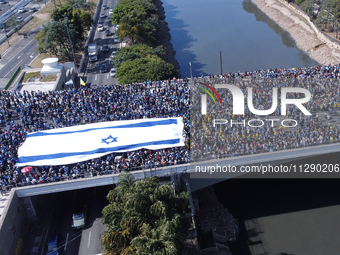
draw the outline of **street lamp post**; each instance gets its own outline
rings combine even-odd
[[[74,59],[75,73],[77,73],[77,69],[76,60],[73,48],[72,42],[69,31],[68,24],[68,19],[69,18],[65,17],[65,23],[67,30],[68,35],[70,43],[73,56]]]
[[[193,83],[192,70],[191,66],[191,62],[189,62],[190,69],[191,83]]]

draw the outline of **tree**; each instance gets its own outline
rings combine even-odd
[[[120,1],[114,10],[113,9],[113,14],[111,15],[111,19],[114,24],[120,24],[121,19],[125,16],[130,12],[133,10],[133,6],[129,4],[122,4]]]
[[[59,21],[64,19],[66,17],[70,20],[72,20],[73,16],[73,7],[69,5],[65,4],[64,4],[59,7],[60,8],[53,9],[51,16],[51,18],[55,20],[55,21]]]
[[[18,21],[13,17],[15,16],[12,16],[6,21],[5,26],[6,28],[13,27],[15,31],[15,32],[19,34],[19,27],[20,25],[23,21],[23,19],[19,21]]]
[[[110,191],[107,197],[110,204],[103,209],[103,223],[107,225],[108,229],[104,233],[101,240],[104,252],[104,254],[126,254],[180,254],[183,243],[187,235],[187,230],[190,225],[189,219],[185,217],[185,212],[188,211],[188,200],[182,196],[177,196],[173,194],[173,189],[168,185],[160,185],[158,177],[154,177],[135,182],[132,175],[124,173],[119,178],[118,187]]]
[[[90,1],[80,0],[67,0],[66,3],[67,5],[71,6],[75,9],[80,9],[84,11],[91,12],[93,12],[94,11],[96,6],[94,2]]]
[[[177,74],[173,65],[166,62],[157,56],[153,55],[148,56],[143,58],[138,58],[132,61],[123,62],[117,69],[117,76],[120,84],[130,84],[136,82],[141,82],[151,80],[163,80],[174,77]]]
[[[65,5],[61,5],[58,9],[54,9],[50,17],[56,21],[61,21],[67,19],[69,20],[72,25],[73,23],[74,29],[78,32],[82,40],[84,37],[84,31],[89,29],[92,24],[92,19],[90,13],[83,11],[79,9],[76,9],[71,6],[67,4],[63,4]]]
[[[89,12],[81,11],[80,15],[80,19],[84,30],[87,31],[89,30],[93,22],[93,20],[90,13]]]
[[[38,46],[37,51],[40,53],[47,53],[51,55],[59,56],[62,59],[67,57],[69,60],[73,60],[71,46],[67,32],[66,25],[66,20],[57,21],[53,20],[40,32],[38,34],[35,38],[38,42]],[[72,23],[69,23],[68,26],[74,50],[76,51],[81,49],[83,45],[82,34],[81,36]]]

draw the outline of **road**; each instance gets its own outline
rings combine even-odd
[[[58,193],[53,202],[54,208],[53,213],[50,218],[50,223],[48,233],[45,237],[42,238],[45,248],[48,237],[53,234],[60,234],[62,242],[60,248],[61,254],[66,255],[73,255],[77,254],[82,255],[92,255],[101,253],[100,241],[99,237],[106,229],[101,220],[102,215],[101,211],[108,203],[106,199],[106,195],[112,188],[112,186],[101,187]],[[72,216],[74,207],[80,205],[87,205],[87,216],[85,229],[77,230],[72,229]]]
[[[13,18],[22,17],[24,21],[27,17],[28,17],[34,14],[34,13],[29,12],[29,10],[31,7],[35,7],[38,12],[43,5],[41,2],[40,5],[36,2],[30,2],[25,6],[26,12],[20,13],[16,11],[12,13]],[[0,16],[20,2],[21,1],[7,1],[6,4],[0,5],[0,10],[1,8],[0,15]],[[7,33],[8,32],[14,27],[7,27],[6,30],[2,29],[0,31],[0,38],[4,36],[6,31]]]
[[[0,88],[4,88],[7,83],[14,73],[19,66],[24,67],[34,60],[38,54],[36,51],[37,46],[37,42],[34,38],[40,29],[36,29],[27,38],[23,38],[14,45],[8,51],[1,55],[0,64]]]
[[[113,51],[117,51],[120,47],[120,43],[114,43],[114,36],[106,36],[105,30],[109,28],[112,34],[115,30],[115,26],[108,20],[109,14],[109,10],[114,8],[118,4],[118,0],[104,0],[102,5],[107,5],[108,9],[100,11],[106,15],[103,19],[99,17],[98,24],[102,24],[104,27],[104,31],[100,31],[96,30],[94,38],[94,42],[96,42],[99,47],[98,62],[89,62],[87,66],[86,73],[87,74],[86,83],[88,86],[95,87],[99,86],[117,84],[117,79],[110,76],[109,73],[110,70],[113,66],[110,60],[110,57]],[[101,64],[106,64],[108,68],[108,72],[104,73],[100,73],[99,70]],[[106,44],[110,47],[109,52],[105,53],[101,51],[101,47]]]

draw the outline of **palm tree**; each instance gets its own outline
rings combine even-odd
[[[135,181],[132,175],[124,173],[119,178],[118,187],[108,193],[107,198],[110,204],[103,209],[103,223],[107,225],[108,229],[104,233],[102,239],[102,245],[105,255],[118,254],[167,254],[171,255],[178,254],[181,250],[184,241],[187,235],[187,230],[189,226],[190,222],[185,216],[185,211],[188,211],[188,200],[184,197],[179,197],[175,195],[172,188],[168,185],[161,185],[157,176],[139,181]]]

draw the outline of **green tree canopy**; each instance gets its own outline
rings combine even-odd
[[[93,12],[95,10],[96,6],[94,2],[93,1],[77,0],[68,0],[66,1],[67,5],[71,6],[75,9],[80,9],[84,11],[91,12]]]
[[[116,75],[120,84],[130,84],[136,82],[141,82],[149,80],[163,80],[174,77],[177,74],[173,65],[166,62],[157,56],[153,55],[148,56],[143,58],[138,58],[131,61],[123,62],[117,70],[117,74]]]
[[[73,16],[73,7],[67,4],[63,4],[58,8],[53,9],[52,13],[51,14],[51,18],[55,20],[55,21],[59,21],[64,19],[66,17],[70,20],[72,20]]]
[[[85,31],[89,30],[93,22],[93,20],[90,13],[89,12],[81,11],[80,15],[80,19],[83,27]]]
[[[55,55],[60,57],[61,59],[66,58],[73,60],[72,52],[70,43],[66,28],[66,20],[57,21],[53,20],[40,32],[38,34],[35,38],[38,42],[38,46],[37,51],[40,53],[47,53],[51,55]],[[74,50],[76,51],[81,49],[83,45],[82,34],[81,36],[72,23],[69,23],[68,25],[71,38]]]
[[[172,255],[180,254],[185,239],[187,234],[187,230],[190,225],[190,221],[186,218],[184,213],[188,210],[188,201],[185,197],[174,195],[173,190],[169,185],[160,185],[158,177],[135,181],[131,175],[123,173],[119,178],[118,188],[111,190],[107,196],[109,203],[103,210],[103,223],[107,225],[108,229],[104,233],[101,240],[104,252],[107,255],[147,254]]]

